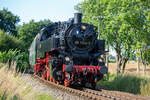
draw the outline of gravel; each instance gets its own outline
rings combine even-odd
[[[22,74],[22,75],[21,77],[24,82],[34,90],[32,91],[35,91],[40,94],[44,94],[42,93],[49,95],[50,95],[55,98],[62,100],[87,100],[87,98],[86,98],[72,94],[68,92],[62,91],[64,90],[59,90],[55,88],[53,88],[47,84],[45,83],[40,82],[38,79],[34,78],[29,74]]]

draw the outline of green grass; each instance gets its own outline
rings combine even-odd
[[[37,96],[37,100],[57,100],[52,97],[52,96],[45,94],[41,94]]]
[[[32,92],[32,88],[30,87],[25,87],[27,88],[22,91],[23,96],[27,95],[27,94]]]
[[[3,65],[2,62],[1,64],[0,62],[0,69]]]
[[[12,97],[11,97],[6,93],[8,92],[4,92],[0,91],[0,100],[19,100],[17,95],[15,95]]]
[[[142,83],[141,88],[141,95],[145,96],[149,96],[150,98],[150,80],[149,82],[145,84],[146,83]]]
[[[3,93],[1,92],[0,96],[0,100],[7,100],[7,96],[5,92]]]
[[[107,89],[119,91],[122,91],[131,93],[145,96],[150,96],[150,79],[143,77],[139,76],[123,75],[120,74],[116,75],[111,74],[107,74],[104,79],[104,80],[99,81],[97,84],[99,86]]]

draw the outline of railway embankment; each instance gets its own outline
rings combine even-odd
[[[0,64],[0,66],[4,66],[0,68],[0,100],[54,100],[58,99],[58,97],[50,94],[44,87],[45,86],[37,85],[39,83],[34,82],[34,80],[30,79],[31,78],[26,75],[19,73],[15,73],[17,72],[13,69],[9,70],[8,69],[7,63],[6,65]],[[15,66],[14,64],[13,66]]]

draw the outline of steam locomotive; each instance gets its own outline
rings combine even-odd
[[[65,22],[57,22],[49,25],[41,30],[39,34],[37,34],[33,41],[29,50],[29,60],[31,67],[34,72],[34,74],[36,74],[40,76],[48,81],[53,82],[58,84],[62,84],[66,86],[79,85],[85,86],[85,84],[90,84],[91,88],[96,86],[96,82],[102,79],[103,75],[107,73],[107,68],[105,65],[104,57],[105,51],[105,41],[103,40],[98,40],[97,37],[96,31],[96,27],[91,24],[83,23],[82,22],[82,14],[80,13],[74,13],[74,18],[69,20]]]

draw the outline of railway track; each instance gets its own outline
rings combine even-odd
[[[82,90],[88,93],[94,94],[99,96],[103,96],[107,98],[110,98],[110,100],[150,100],[150,98],[146,97],[139,96],[127,93],[117,91],[103,90],[105,89],[97,90],[93,90],[85,88]]]
[[[85,99],[86,100],[150,100],[150,98],[146,97],[137,96],[132,94],[115,91],[105,90],[104,89],[98,90],[94,90],[86,88],[81,89],[77,89],[66,87],[62,85],[54,84],[56,83],[49,82],[36,75],[32,75],[32,77],[37,78],[38,78],[39,81],[48,85],[52,87],[50,88],[54,88],[60,90],[58,91],[62,91],[70,93],[70,94],[80,96],[80,97]]]

